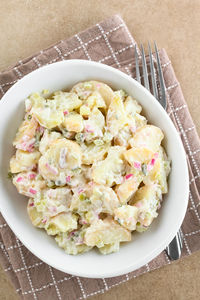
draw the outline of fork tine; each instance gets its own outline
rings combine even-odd
[[[141,80],[139,66],[139,62],[137,50],[137,46],[135,44],[135,60],[136,74],[136,79],[140,84],[141,82]]]
[[[146,61],[144,50],[143,45],[141,45],[142,59],[142,65],[144,80],[144,84],[146,88],[146,89],[150,90],[148,78],[147,66]]]
[[[163,75],[161,64],[158,51],[156,43],[154,41],[155,50],[156,54],[156,58],[158,67],[159,80],[160,84],[161,96],[160,102],[161,100],[161,104],[165,110],[167,105],[166,100],[165,85]]]
[[[155,70],[153,61],[152,56],[152,52],[149,41],[148,43],[148,47],[149,55],[150,63],[151,79],[152,84],[153,92],[155,98],[158,99],[158,93],[156,80],[155,75]]]

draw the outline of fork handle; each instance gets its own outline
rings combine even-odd
[[[167,253],[168,255],[171,260],[176,260],[180,258],[181,254],[181,249],[178,235],[177,234],[174,238],[167,247],[167,249],[166,247]]]

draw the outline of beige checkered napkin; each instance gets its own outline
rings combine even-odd
[[[152,261],[134,272],[118,277],[107,279],[89,279],[76,277],[61,272],[54,269],[42,262],[28,251],[15,236],[7,225],[2,216],[0,216],[0,239],[1,253],[0,260],[2,265],[12,282],[20,296],[24,299],[47,299],[51,300],[58,299],[70,300],[77,299],[84,299],[92,295],[103,293],[109,289],[136,276],[170,263],[169,259],[164,252]],[[67,40],[62,41],[55,45],[45,50],[41,51],[35,55],[18,63],[17,65],[0,74],[0,97],[19,79],[30,72],[44,65],[61,60],[78,58],[98,61],[113,66],[134,77],[134,47],[135,43],[126,26],[119,16],[114,17],[96,25],[89,29]],[[200,189],[200,157],[198,154],[200,151],[200,142],[181,91],[180,85],[176,78],[171,64],[164,49],[160,52],[165,81],[168,94],[168,112],[181,136],[187,155],[190,174],[190,196],[188,210],[182,228],[184,240],[183,256],[188,255],[195,251],[200,249],[200,201],[198,192]]]

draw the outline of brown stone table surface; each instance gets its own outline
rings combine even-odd
[[[200,134],[200,73],[199,69],[200,63],[200,44],[199,40],[200,32],[200,0],[75,0],[0,0],[0,72],[16,62],[62,39],[69,37],[109,16],[120,13],[137,42],[147,45],[147,41],[156,41],[160,48],[165,48],[171,60],[199,134]],[[145,299],[168,300],[200,299],[200,251],[173,264],[131,280],[110,290],[105,294],[89,298],[98,300],[141,300]],[[0,267],[0,300],[17,300],[18,297],[3,271]]]

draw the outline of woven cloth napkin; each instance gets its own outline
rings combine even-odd
[[[168,257],[164,251],[152,261],[134,272],[118,277],[106,279],[91,279],[76,277],[56,270],[41,261],[26,249],[13,233],[0,214],[0,261],[16,290],[22,299],[50,299],[48,300],[61,299],[69,300],[78,299],[84,299],[90,296],[105,292],[111,288],[142,274],[158,268],[166,264],[170,264]],[[19,62],[13,67],[0,74],[0,98],[16,82],[25,75],[32,71],[45,65],[58,61],[68,59],[84,59],[97,61],[117,68],[135,78],[134,65],[134,50],[135,42],[122,19],[117,15],[92,27],[84,31],[67,40],[63,40],[47,49],[44,50],[29,58]],[[187,154],[190,177],[190,190],[189,203],[186,216],[182,225],[183,241],[184,243],[182,256],[188,255],[200,249],[200,199],[198,191],[200,190],[200,156],[198,155],[200,150],[200,142],[197,133],[181,91],[180,85],[176,78],[173,68],[165,50],[161,50],[160,55],[168,97],[168,112],[180,135]]]

